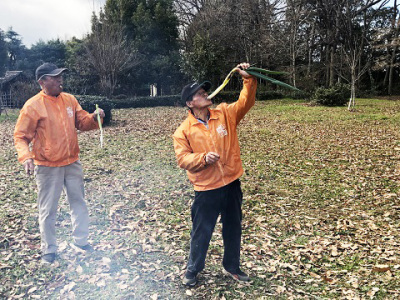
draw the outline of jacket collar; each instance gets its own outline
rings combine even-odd
[[[61,92],[57,97],[56,97],[48,95],[46,93],[45,94],[43,90],[41,90],[40,93],[42,96],[43,97],[48,99],[53,100],[53,101],[58,99],[61,98],[62,94]]]
[[[201,124],[191,112],[192,111],[188,110],[188,117],[190,124],[190,125]],[[214,120],[218,119],[218,116],[214,109],[209,109],[210,115],[209,121],[210,120]]]

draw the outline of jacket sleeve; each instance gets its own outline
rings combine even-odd
[[[88,113],[87,111],[83,110],[81,106],[77,101],[75,98],[76,106],[76,113],[75,126],[78,130],[83,131],[87,131],[99,128],[98,121],[94,119],[94,114],[92,113]]]
[[[257,82],[256,78],[252,77],[243,79],[243,87],[240,94],[239,99],[235,102],[227,106],[228,113],[232,119],[236,121],[235,124],[238,125],[245,115],[255,103],[255,99],[257,86]]]
[[[174,148],[178,165],[181,168],[193,173],[203,170],[206,167],[204,158],[207,153],[194,153],[187,139],[182,131],[177,130],[173,136],[174,144]]]
[[[39,119],[37,112],[31,107],[26,107],[24,106],[21,110],[14,131],[14,144],[17,151],[18,157],[18,161],[23,164],[27,159],[34,158],[31,152],[29,149],[29,145],[36,133],[36,130]]]

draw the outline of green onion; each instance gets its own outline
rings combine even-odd
[[[270,82],[296,91],[301,91],[295,87],[294,87],[290,85],[275,79],[269,77],[263,74],[259,73],[246,69],[245,71],[249,74],[261,79],[263,79]]]
[[[99,113],[99,108],[97,103],[96,105],[97,121],[98,121],[100,132],[100,146],[102,149],[103,145],[103,132],[101,119]]]
[[[272,71],[260,68],[254,67],[250,67],[245,70],[246,71],[253,71],[267,74],[274,75],[287,75],[290,73],[279,71]]]

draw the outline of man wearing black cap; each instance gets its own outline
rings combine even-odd
[[[242,194],[239,178],[243,172],[236,128],[240,121],[254,104],[257,85],[256,79],[248,74],[245,70],[250,66],[247,62],[238,65],[236,69],[243,78],[243,88],[237,101],[231,104],[222,103],[214,109],[210,109],[212,102],[207,93],[211,86],[209,82],[187,84],[182,91],[181,100],[189,109],[188,117],[178,128],[173,135],[175,151],[178,165],[186,170],[190,181],[194,185],[195,197],[191,210],[192,226],[189,258],[183,284],[189,286],[194,286],[197,282],[197,274],[204,269],[206,255],[211,237],[218,217],[220,214],[223,227],[222,232],[224,244],[223,270],[224,274],[238,281],[249,281],[249,277],[240,270],[240,254],[242,210],[241,212]]]
[[[88,241],[89,214],[84,197],[84,188],[82,167],[78,157],[79,151],[77,129],[83,131],[98,128],[97,115],[104,119],[104,111],[100,109],[92,114],[84,111],[73,95],[63,92],[63,80],[62,73],[66,70],[50,63],[44,63],[36,69],[36,78],[42,90],[36,95],[27,101],[21,110],[14,132],[14,140],[18,155],[18,159],[23,165],[27,175],[35,174],[38,190],[39,225],[41,237],[42,263],[51,263],[55,260],[57,247],[55,227],[57,207],[63,188],[66,194],[71,210],[73,245],[76,249],[87,251],[93,250]]]

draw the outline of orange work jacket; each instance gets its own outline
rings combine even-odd
[[[208,123],[208,128],[196,119],[190,111],[188,116],[178,128],[173,135],[174,147],[178,165],[187,171],[188,177],[193,186],[195,191],[202,191],[215,189],[227,185],[240,177],[243,172],[237,133],[237,126],[241,120],[254,104],[257,85],[256,78],[243,79],[244,86],[237,101],[231,104],[222,103],[214,109],[209,109],[210,113],[210,117]],[[220,158],[216,163],[206,166],[204,158],[207,152],[215,152],[219,154]]]
[[[28,159],[33,157],[35,165],[40,165],[52,167],[58,167],[68,165],[78,160],[79,149],[76,129],[83,131],[98,128],[98,122],[94,120],[93,114],[84,111],[74,96],[67,93],[62,93],[56,97],[48,96],[42,90],[26,102],[20,112],[14,132],[14,141],[18,154],[18,160],[22,163]],[[29,144],[32,143],[30,151]]]

